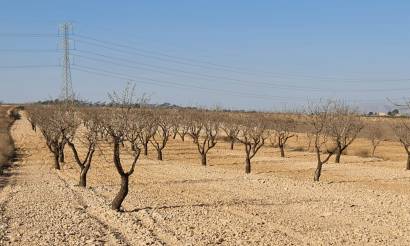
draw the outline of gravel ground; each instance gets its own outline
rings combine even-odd
[[[238,148],[232,152],[220,146],[212,152],[208,160],[213,166],[201,167],[195,148],[190,142],[172,141],[165,153],[163,162],[156,161],[154,152],[147,158],[142,158],[130,182],[130,192],[124,203],[124,214],[109,210],[109,203],[119,188],[119,178],[110,160],[108,146],[101,146],[89,174],[89,187],[85,189],[76,186],[78,179],[78,170],[67,151],[67,162],[62,171],[51,170],[51,158],[40,135],[31,131],[28,123],[25,119],[15,122],[12,133],[20,152],[21,158],[12,169],[6,185],[0,192],[0,244],[9,245],[213,245],[217,244],[226,245],[410,245],[410,216],[408,187],[410,182],[410,174],[400,167],[401,163],[376,159],[343,156],[343,164],[326,164],[321,182],[315,184],[311,180],[314,163],[312,154],[303,152],[289,152],[290,158],[278,158],[267,148],[260,153],[254,161],[253,175],[243,175],[242,150]]]

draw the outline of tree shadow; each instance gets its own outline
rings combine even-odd
[[[123,212],[128,213],[132,213],[141,211],[146,210],[162,210],[169,209],[190,208],[215,208],[219,207],[242,206],[270,206],[285,205],[281,203],[263,202],[259,200],[232,200],[234,201],[222,202],[224,201],[219,201],[212,203],[200,203],[202,202],[190,204],[169,205],[165,205],[157,207],[153,207],[149,206],[142,208],[136,208],[132,210],[126,211]]]

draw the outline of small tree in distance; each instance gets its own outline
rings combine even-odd
[[[372,123],[367,126],[368,132],[368,137],[370,141],[371,145],[371,149],[372,157],[376,156],[375,155],[376,148],[380,145],[383,140],[384,135],[382,129],[380,125],[375,123]]]
[[[332,116],[332,120],[331,124],[328,124],[329,130],[329,134],[333,139],[336,146],[336,153],[335,162],[340,164],[340,159],[343,152],[357,137],[359,133],[363,128],[364,126],[363,122],[359,116],[357,110],[345,104],[335,101],[331,101],[329,111]]]
[[[217,137],[219,129],[219,121],[213,113],[207,112],[196,112],[191,114],[191,120],[189,124],[190,125],[189,130],[189,135],[193,138],[201,157],[201,163],[203,166],[207,166],[207,154],[217,143]]]
[[[240,132],[237,137],[237,140],[244,145],[245,149],[245,173],[247,174],[251,173],[251,160],[265,143],[265,141],[268,137],[267,124],[265,117],[261,114],[254,114],[250,115],[243,116],[240,120]]]
[[[285,146],[287,141],[291,138],[297,136],[294,132],[296,128],[295,119],[294,121],[291,117],[286,116],[279,118],[275,119],[273,123],[274,135],[275,140],[271,141],[274,143],[277,143],[278,148],[280,149],[280,153],[281,157],[285,157]]]
[[[148,144],[157,131],[157,126],[153,116],[152,110],[148,109],[144,109],[140,110],[140,113],[138,121],[139,121],[142,128],[142,130],[138,136],[139,140],[143,147],[144,151],[144,155],[147,156],[148,154]]]
[[[157,151],[157,160],[163,161],[163,149],[165,148],[171,134],[172,127],[171,120],[171,119],[168,114],[165,110],[155,110],[154,120],[156,124],[156,133],[152,135],[151,139],[150,140],[151,143]]]
[[[237,140],[238,135],[240,131],[240,128],[238,124],[236,124],[235,120],[232,115],[229,114],[229,115],[224,116],[227,117],[224,121],[225,123],[221,125],[222,130],[224,131],[230,143],[230,149],[232,150],[234,149],[234,145]]]
[[[329,135],[328,137],[330,126],[333,122],[332,103],[334,103],[329,101],[325,103],[320,103],[316,105],[309,105],[307,119],[311,126],[310,130],[313,137],[314,145],[317,161],[317,165],[314,174],[314,181],[319,181],[321,175],[322,169],[323,164],[327,163],[332,155],[336,152],[335,147],[328,149]],[[325,157],[322,159],[322,153],[325,153]]]
[[[407,157],[406,170],[410,170],[410,124],[409,120],[405,119],[401,119],[400,121],[392,125],[395,134],[397,138],[400,142],[404,148],[407,154]]]

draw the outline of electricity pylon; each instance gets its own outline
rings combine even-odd
[[[60,26],[60,35],[62,35],[62,41],[61,39],[63,52],[62,67],[62,76],[63,82],[61,94],[61,100],[66,102],[70,101],[74,101],[74,93],[72,85],[71,69],[70,64],[71,66],[70,57],[70,41],[69,36],[72,31],[72,24],[70,23],[65,23]]]

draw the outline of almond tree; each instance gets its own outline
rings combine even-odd
[[[328,148],[329,139],[330,139],[328,135],[330,127],[333,121],[334,116],[332,112],[332,102],[328,102],[322,104],[314,105],[310,105],[308,111],[308,121],[311,126],[310,130],[313,137],[315,150],[317,159],[317,166],[314,175],[314,181],[319,181],[321,174],[323,164],[327,163],[332,155],[336,152],[335,148]],[[322,153],[324,153],[326,157],[322,158]]]
[[[225,119],[223,124],[221,126],[222,129],[225,133],[230,143],[230,149],[232,150],[234,149],[234,145],[238,136],[239,132],[240,132],[240,128],[238,124],[236,124],[235,120],[232,115],[225,115],[226,119]]]
[[[34,118],[33,120],[33,116],[30,116],[30,113],[27,118],[27,119],[29,122],[31,126],[32,130],[36,132],[36,123]],[[34,109],[31,107],[30,108],[28,111],[29,112]]]
[[[178,134],[182,118],[182,117],[179,111],[175,109],[172,109],[170,113],[170,114],[174,115],[174,119],[169,123],[171,123],[172,139],[176,139],[176,138]]]
[[[64,148],[66,142],[66,138],[70,138],[71,136],[75,134],[76,127],[72,123],[71,119],[74,118],[74,112],[72,107],[68,104],[60,104],[56,105],[41,106],[29,112],[30,117],[37,127],[38,125],[46,141],[46,145],[54,157],[54,168],[58,170],[61,169],[60,160],[61,154]]]
[[[171,120],[166,111],[158,110],[155,113],[154,120],[156,124],[157,128],[156,127],[156,132],[152,137],[150,140],[151,143],[157,151],[157,160],[163,161],[163,154],[162,152],[164,148],[165,148],[171,134],[171,131],[172,125],[170,122]]]
[[[54,156],[54,169],[60,170],[61,168],[60,163],[60,159],[59,159],[62,147],[63,135],[59,128],[57,123],[50,118],[49,118],[53,111],[51,110],[46,110],[38,112],[38,122],[41,122],[39,125],[42,134],[46,140],[46,144],[49,150]]]
[[[400,142],[404,148],[407,154],[407,159],[406,170],[410,170],[410,124],[409,120],[405,119],[401,119],[400,121],[392,125],[395,134],[397,138]]]
[[[219,129],[219,122],[217,118],[212,113],[206,112],[196,112],[191,114],[191,120],[189,124],[189,135],[194,139],[194,143],[196,143],[198,151],[201,156],[201,164],[206,167],[207,163],[207,154],[217,143],[217,137]]]
[[[129,141],[128,137],[131,135],[131,131],[137,129],[131,126],[133,115],[137,114],[135,106],[138,102],[135,102],[135,86],[130,88],[129,84],[121,94],[114,93],[110,96],[114,108],[107,109],[103,116],[103,124],[112,140],[113,148],[113,162],[116,169],[121,178],[121,187],[111,204],[111,208],[115,210],[120,211],[122,203],[128,193],[129,182],[129,178],[134,172],[137,161],[140,155],[140,149],[137,145],[133,147],[133,159],[130,167],[128,171],[124,171],[124,164],[120,157],[124,142]]]
[[[75,161],[79,167],[80,171],[79,186],[86,187],[87,183],[87,174],[91,166],[92,160],[96,147],[98,139],[98,135],[101,130],[102,126],[99,118],[98,113],[93,110],[84,111],[80,113],[83,123],[84,127],[81,132],[76,134],[73,138],[66,138],[66,142],[71,149],[73,153]],[[79,144],[86,147],[87,152],[83,159],[80,156],[77,149],[78,145]],[[77,139],[77,142],[73,141]]]
[[[177,134],[178,134],[183,142],[185,141],[185,136],[188,134],[189,130],[189,126],[187,121],[185,120],[187,119],[180,119],[180,122]]]
[[[277,142],[277,146],[279,147],[281,155],[281,157],[285,157],[285,151],[284,151],[286,143],[289,139],[296,136],[294,132],[296,128],[296,123],[292,118],[285,116],[283,117],[285,118],[278,118],[273,122],[274,134],[275,138],[276,138],[275,142]]]
[[[184,143],[185,139],[185,136],[188,134],[189,130],[189,122],[187,118],[191,112],[190,110],[182,109],[179,110],[172,113],[175,115],[173,121],[172,120],[173,128],[173,136],[174,140],[177,134],[178,135]]]
[[[265,141],[268,137],[268,133],[266,120],[264,116],[259,114],[254,114],[250,115],[243,116],[240,120],[240,132],[236,140],[243,144],[245,148],[245,173],[251,173],[251,160],[265,143]]]
[[[382,129],[380,125],[375,122],[373,123],[372,123],[367,126],[368,132],[368,137],[371,143],[371,149],[372,157],[376,156],[375,155],[376,148],[380,145],[383,140],[384,135]]]
[[[343,152],[356,138],[364,126],[363,122],[358,115],[357,110],[349,106],[342,103],[336,102],[331,102],[331,110],[334,117],[333,118],[332,124],[329,125],[329,134],[333,139],[336,145],[336,155],[335,162],[340,164],[340,159]]]
[[[147,156],[148,154],[148,144],[152,138],[156,133],[158,126],[157,126],[152,113],[151,110],[147,109],[143,109],[140,113],[139,121],[141,125],[142,129],[142,130],[138,136],[139,140],[143,147],[144,151],[144,155]]]

